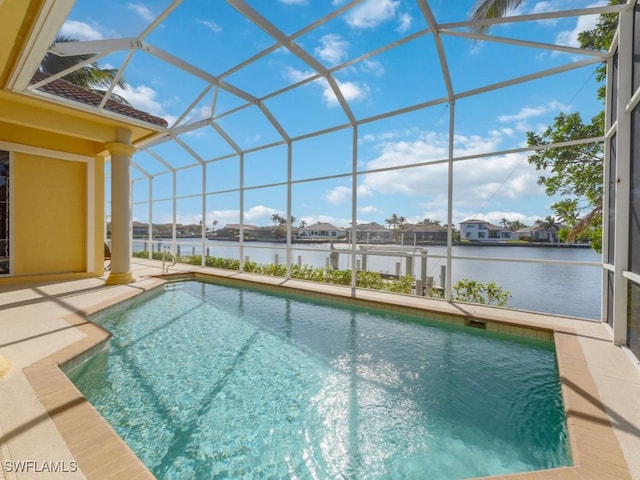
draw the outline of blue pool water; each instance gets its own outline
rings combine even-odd
[[[472,329],[355,308],[330,305],[291,296],[278,296],[254,290],[194,282],[168,284],[162,293],[132,307],[103,317],[96,321],[114,333],[108,350],[70,373],[71,379],[159,479],[247,478],[458,479],[563,466],[571,464],[554,350],[551,342],[529,341]]]

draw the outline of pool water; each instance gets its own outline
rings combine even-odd
[[[144,302],[100,318],[96,322],[113,332],[109,350],[70,373],[71,379],[157,477],[171,479],[241,478],[458,479],[571,465],[553,343],[520,339],[473,329],[363,309],[332,305],[290,296],[279,296],[255,290],[195,282],[172,283]]]

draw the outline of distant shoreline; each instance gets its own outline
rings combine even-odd
[[[463,242],[455,241],[452,245],[464,247],[474,247],[478,246],[483,247],[518,247],[571,248],[591,248],[591,244],[572,244],[540,242],[508,241],[467,241]],[[358,245],[382,246],[387,245],[409,247],[446,246],[446,242],[433,241],[431,242],[403,243],[397,242],[373,242],[357,242]],[[349,243],[344,239],[304,239],[296,238],[291,240],[291,244],[344,244]],[[280,243],[285,244],[287,240],[272,238],[267,238],[253,239],[244,239],[245,243],[263,242],[268,243]],[[239,238],[221,237],[210,237],[205,240],[215,241],[238,242]],[[176,237],[176,241],[189,240],[200,240],[200,237]],[[161,241],[172,240],[172,237],[154,237],[152,241]],[[133,241],[148,241],[148,239],[141,237],[134,237]]]

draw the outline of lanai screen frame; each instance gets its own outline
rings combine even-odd
[[[114,52],[127,52],[119,74],[125,73],[129,62],[136,51],[143,51],[206,82],[207,86],[175,122],[152,139],[135,146],[150,154],[166,168],[165,172],[148,172],[133,159],[132,166],[142,175],[133,178],[133,182],[149,181],[149,232],[153,221],[152,178],[160,174],[170,175],[173,186],[173,195],[167,200],[173,203],[173,228],[172,243],[176,245],[176,203],[180,198],[176,193],[176,172],[184,168],[199,168],[202,172],[200,190],[189,196],[201,198],[202,210],[201,251],[205,252],[207,205],[206,171],[208,166],[229,156],[204,159],[179,139],[179,135],[205,127],[213,128],[229,145],[238,159],[240,172],[239,201],[240,217],[239,258],[242,271],[244,241],[243,198],[247,189],[243,184],[244,159],[247,154],[280,145],[287,149],[287,180],[282,184],[287,190],[286,218],[290,218],[292,213],[291,186],[297,183],[291,177],[292,160],[292,148],[295,142],[341,130],[350,129],[352,134],[351,206],[352,220],[357,219],[357,178],[362,172],[358,170],[358,133],[362,125],[440,105],[446,106],[449,114],[449,156],[440,160],[448,166],[447,191],[447,271],[451,273],[453,237],[453,166],[458,162],[475,158],[533,151],[527,147],[484,153],[469,157],[455,157],[453,145],[456,120],[456,101],[563,72],[611,60],[613,51],[599,52],[549,44],[471,33],[464,28],[474,25],[468,21],[437,23],[427,0],[415,0],[429,28],[329,69],[313,60],[311,55],[295,43],[296,39],[308,31],[361,4],[364,0],[356,0],[346,4],[294,34],[286,35],[257,12],[246,1],[231,0],[227,2],[270,36],[276,43],[259,54],[237,65],[233,70],[237,70],[279,48],[286,48],[315,71],[315,75],[259,99],[226,82],[223,76],[217,77],[166,52],[147,42],[147,37],[183,2],[175,0],[137,37],[131,38],[54,44],[50,51],[63,55],[91,54],[94,61]],[[356,119],[333,74],[358,61],[423,35],[432,35],[439,57],[439,66],[447,92],[444,97],[366,118]],[[586,60],[475,89],[461,92],[454,91],[442,38],[446,35],[507,44],[532,47],[589,56]],[[348,122],[297,137],[291,137],[265,105],[265,100],[322,77],[328,82]],[[251,149],[242,149],[237,141],[224,131],[219,123],[224,117],[248,106],[257,106],[281,137],[280,141]],[[245,104],[219,115],[186,124],[180,123],[209,91],[223,90],[244,99]],[[635,0],[629,0],[628,5],[606,6],[514,16],[482,22],[488,24],[515,23],[583,15],[621,12],[635,4]],[[154,148],[168,142],[175,142],[194,162],[187,167],[176,167],[167,159],[154,152]],[[292,244],[291,239],[291,225],[287,222],[287,278],[290,274]],[[581,143],[600,142],[606,140],[604,136],[548,146],[555,148]],[[98,110],[109,116],[103,108],[109,95],[115,87],[115,81],[108,90]],[[447,275],[445,299],[450,300],[452,275]],[[40,84],[24,87],[25,92],[37,95]],[[356,243],[351,242],[351,265],[355,267]],[[355,290],[356,271],[352,266],[351,288]],[[356,222],[353,221],[351,238],[356,239]],[[398,169],[418,167],[420,163],[397,167]],[[608,308],[603,301],[603,313]],[[67,71],[49,80],[63,76]]]

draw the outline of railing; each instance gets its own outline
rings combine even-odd
[[[315,244],[292,244],[289,251],[286,243],[236,242],[209,241],[203,242],[198,239],[156,240],[134,240],[134,251],[148,251],[149,257],[158,258],[163,248],[170,247],[179,262],[215,265],[215,259],[232,259],[221,267],[242,271],[253,271],[246,266],[265,265],[278,265],[268,271],[281,276],[300,278],[291,275],[296,267],[308,266],[321,269],[335,269],[377,273],[388,283],[409,275],[413,280],[412,295],[431,295],[435,292],[443,293],[447,275],[452,275],[451,286],[462,279],[496,283],[511,294],[508,306],[519,309],[597,319],[601,316],[601,304],[602,266],[595,253],[588,249],[577,249],[489,247],[470,248],[466,246],[455,246],[451,256],[451,272],[447,271],[446,246],[418,246],[383,245]],[[205,258],[200,258],[204,249]]]
[[[162,273],[165,274],[169,273],[169,268],[173,266],[177,263],[177,256],[172,253],[169,246],[168,245],[163,248],[162,253]],[[170,266],[166,264],[166,258],[168,257],[172,259]]]

